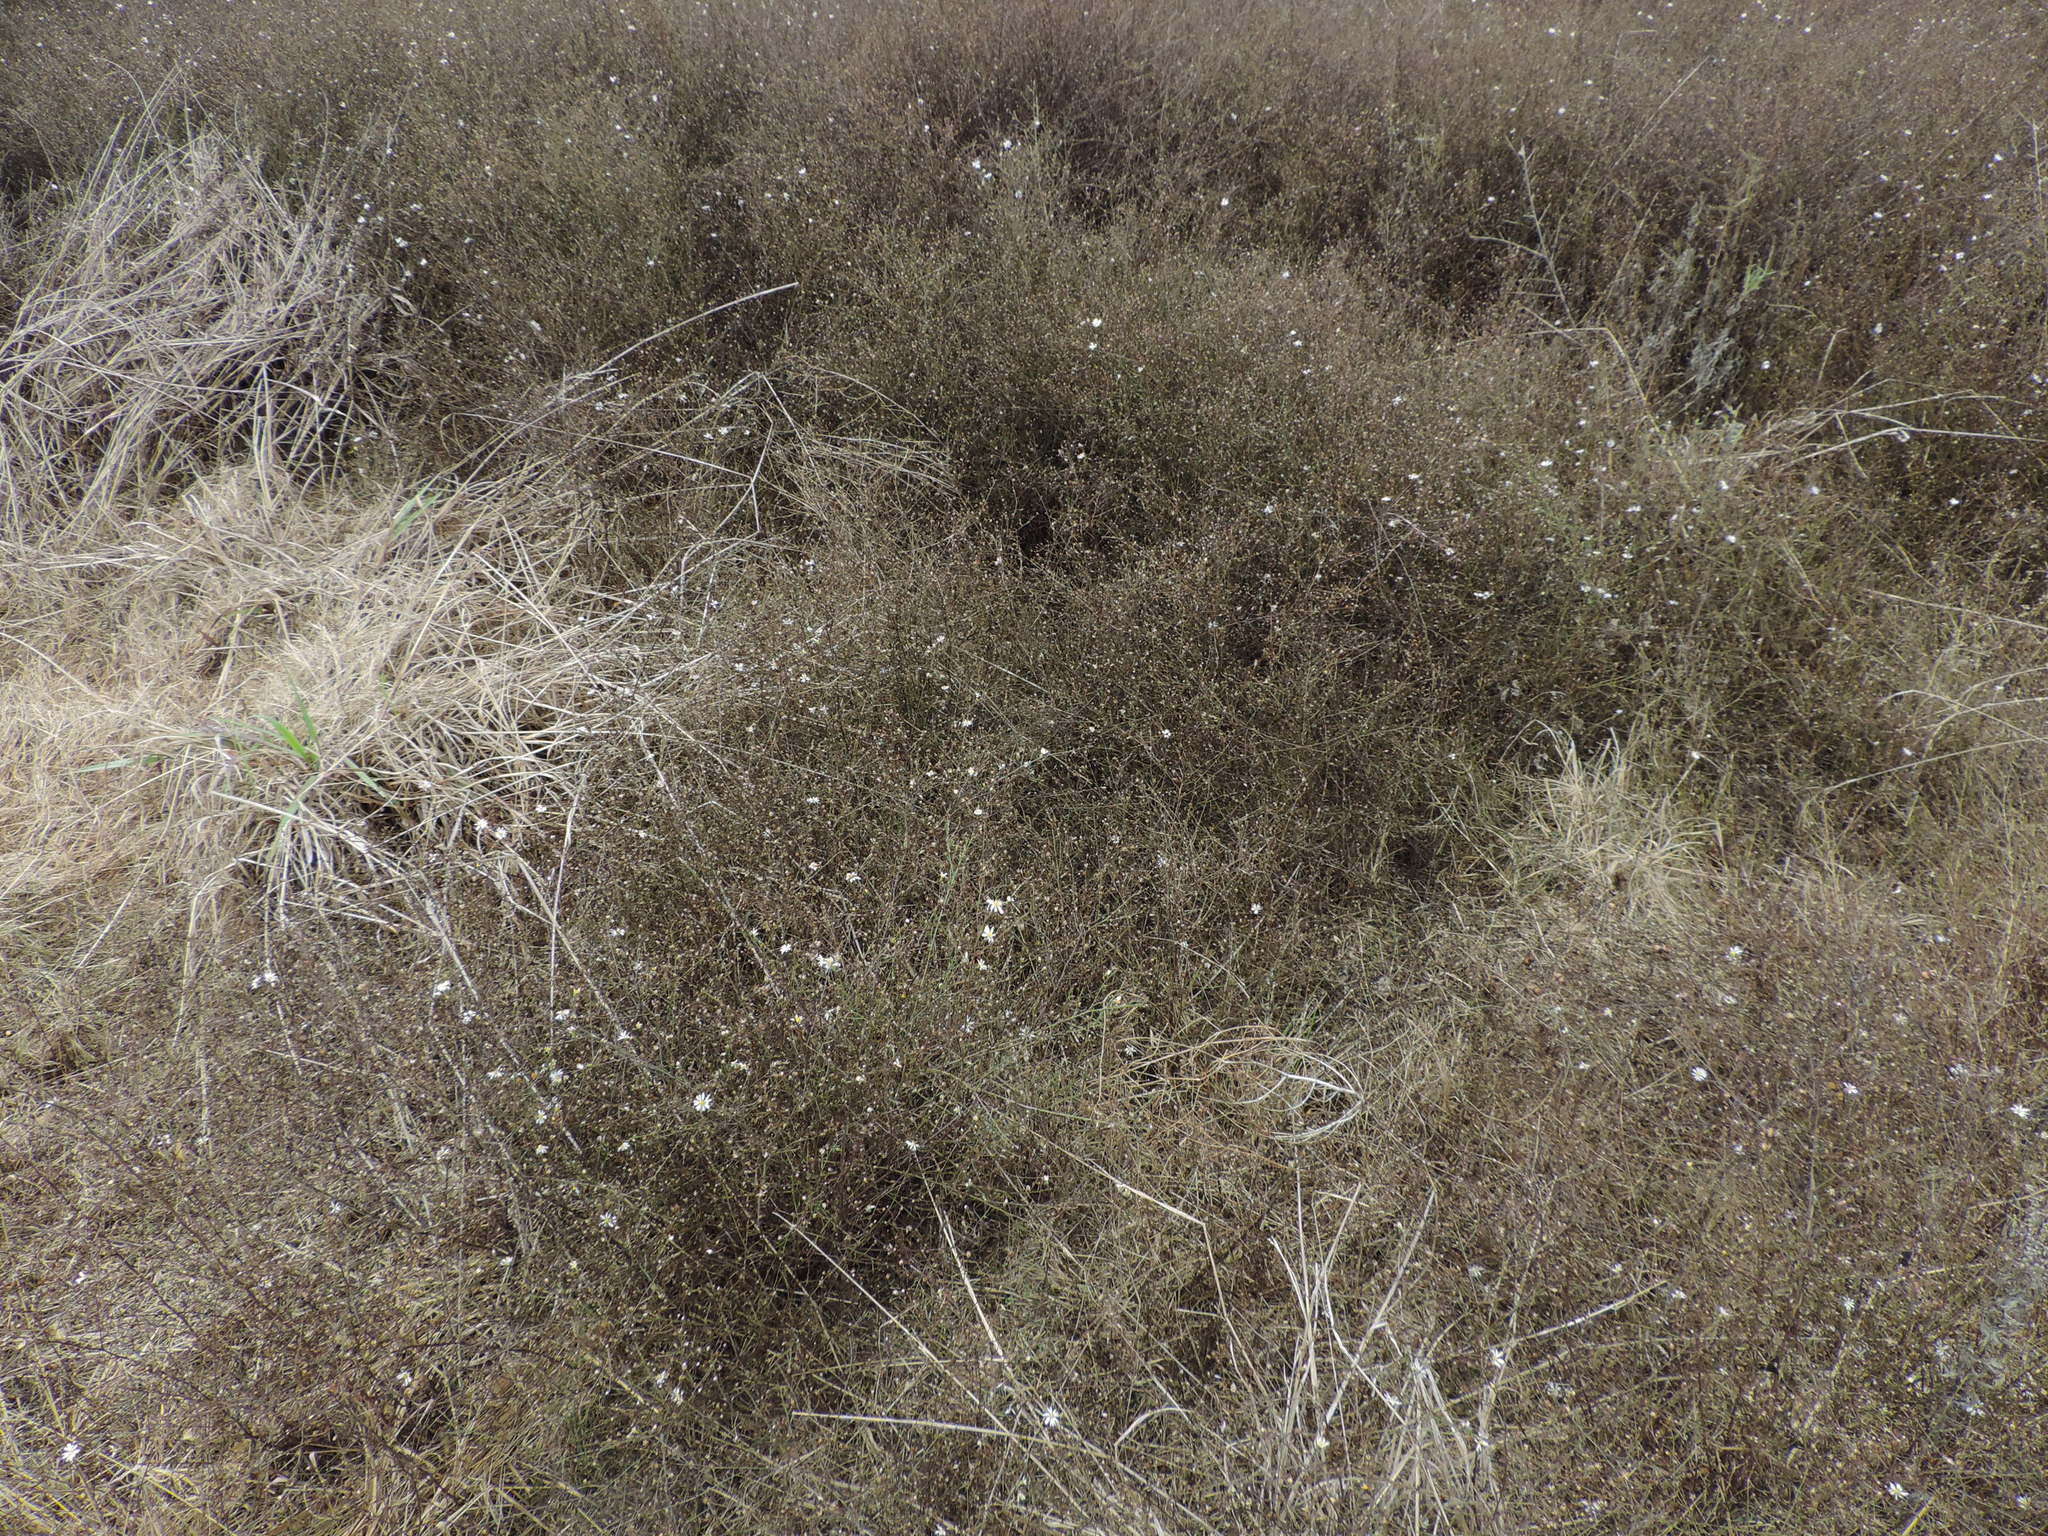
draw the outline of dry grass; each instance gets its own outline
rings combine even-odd
[[[1996,4],[1930,23],[1856,0],[1806,13],[1114,5],[478,6],[287,6],[17,7],[0,30],[0,1303],[0,1527],[39,1533],[1172,1533],[2030,1533],[2048,1506],[2048,1012],[2048,677],[2038,19]]]
[[[285,477],[302,475],[374,429],[367,393],[355,385],[374,304],[350,281],[352,251],[332,188],[322,187],[304,208],[290,208],[230,139],[208,131],[173,140],[153,122],[161,106],[145,103],[140,126],[110,140],[98,161],[69,194],[63,216],[39,221],[15,258],[23,271],[0,364],[5,390],[0,460],[9,545],[72,547],[105,536],[123,508],[150,502],[203,470],[241,455]]]

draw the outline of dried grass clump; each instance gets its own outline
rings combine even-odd
[[[3,533],[12,546],[71,547],[108,535],[125,509],[178,490],[207,468],[245,455],[287,477],[308,475],[337,461],[351,441],[374,429],[371,403],[358,381],[377,305],[352,282],[354,238],[326,187],[294,207],[263,179],[248,154],[223,134],[202,128],[174,136],[146,105],[139,121],[112,139],[87,176],[67,188],[60,206],[35,222],[19,253],[20,295],[0,350],[0,482],[7,508]]]
[[[628,715],[646,651],[647,608],[584,590],[575,571],[600,520],[594,498],[547,457],[537,420],[514,428],[543,449],[510,469],[433,476],[394,490],[339,473],[377,418],[358,363],[380,306],[364,293],[331,196],[288,205],[221,134],[199,130],[178,138],[146,117],[36,223],[25,297],[0,354],[0,465],[7,473],[6,736],[0,884],[12,924],[64,920],[68,900],[122,876],[137,890],[180,890],[195,910],[211,908],[241,874],[273,920],[333,901],[375,921],[438,926],[430,864],[479,864],[515,905],[546,907],[537,829],[577,793],[577,754]]]
[[[1690,889],[1707,876],[1715,829],[1683,814],[1676,789],[1652,790],[1641,784],[1643,744],[1610,736],[1590,760],[1582,758],[1575,741],[1554,731],[1538,742],[1542,771],[1527,778],[1529,821],[1506,834],[1510,879],[1530,878],[1585,893],[1618,896],[1632,911],[1653,911],[1674,922],[1685,917]]]
[[[121,877],[151,892],[177,891],[201,910],[242,889],[277,921],[333,901],[380,922],[435,921],[427,859],[483,863],[515,902],[544,901],[539,832],[576,790],[578,753],[632,706],[621,681],[638,669],[626,624],[575,590],[566,566],[589,528],[589,503],[545,478],[423,487],[409,494],[304,490],[274,468],[215,473],[165,510],[130,514],[118,541],[16,550],[9,636],[22,656],[0,687],[7,699],[4,888],[11,910],[63,919],[68,902]]]

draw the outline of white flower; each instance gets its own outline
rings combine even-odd
[[[1056,1407],[1048,1405],[1042,1410],[1040,1415],[1041,1423],[1049,1430],[1058,1428],[1063,1420],[1060,1410]]]
[[[699,1113],[709,1112],[713,1106],[713,1096],[708,1092],[700,1092],[692,1099],[692,1108]]]
[[[1695,1082],[1705,1082],[1709,1075],[1708,1069],[1701,1066],[1695,1066],[1691,1071],[1691,1076]]]
[[[814,958],[816,963],[821,970],[834,971],[842,967],[843,962],[839,956],[818,954]]]
[[[2031,1107],[2023,1103],[2014,1103],[2010,1108],[2010,1112],[2015,1116],[2022,1119],[2031,1118],[2032,1112]]]
[[[600,1223],[607,1228],[616,1228],[620,1222],[616,1212],[606,1211],[599,1216]]]
[[[59,1454],[59,1459],[67,1465],[75,1462],[83,1449],[77,1441],[69,1441],[64,1445]]]
[[[1005,915],[1009,901],[1004,898],[986,897],[985,906],[990,913],[996,915]]]
[[[985,924],[981,930],[981,936],[984,942],[995,942],[999,932],[993,924]]]

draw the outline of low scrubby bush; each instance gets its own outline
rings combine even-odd
[[[27,1530],[994,1530],[2031,1529],[2040,1507],[2043,715],[2037,25],[2001,6],[1930,22],[1855,3],[1808,12],[1054,5],[335,7],[219,2],[168,15],[23,6],[0,39],[0,479],[0,932],[12,1018],[0,1064],[4,1324],[20,1367],[0,1388],[0,1512]]]

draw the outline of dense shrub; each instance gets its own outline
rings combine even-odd
[[[2029,8],[1504,6],[575,3],[28,4],[0,27],[0,935],[10,1027],[0,1065],[0,1324],[21,1366],[0,1388],[0,1522],[30,1530],[1169,1531],[2032,1530],[2042,1508],[2043,672],[2041,29]]]

